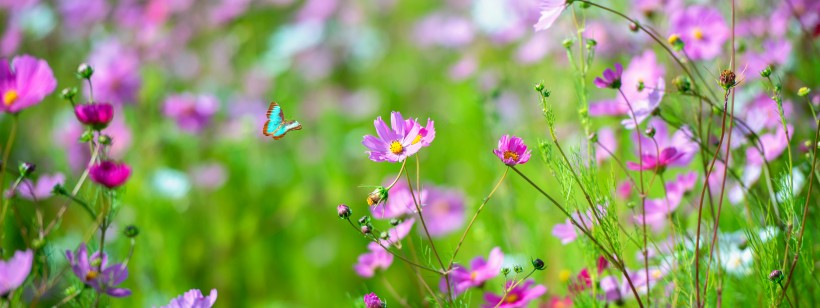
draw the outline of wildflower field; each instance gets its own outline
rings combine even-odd
[[[820,1],[812,0],[412,0],[0,0],[0,308],[36,307],[815,307],[820,300],[820,170],[816,167],[820,133]]]

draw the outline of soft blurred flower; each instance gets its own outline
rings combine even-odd
[[[560,15],[568,6],[566,0],[540,0],[539,5],[540,13],[540,17],[538,21],[534,26],[534,29],[537,31],[549,29],[552,25],[557,19]]]
[[[784,66],[789,59],[792,50],[792,46],[791,42],[785,39],[768,39],[763,42],[760,51],[747,51],[740,62],[745,62],[744,70],[752,73],[746,74],[742,74],[745,79],[753,80],[759,78],[760,76],[759,72],[768,67],[780,68]]]
[[[104,19],[109,11],[109,7],[106,0],[63,0],[59,2],[59,10],[63,18],[64,23],[70,31],[65,31],[69,33],[80,31],[85,31]]]
[[[746,155],[747,163],[760,166],[764,165],[764,161],[772,161],[781,155],[787,148],[790,139],[794,134],[793,125],[787,125],[788,133],[783,129],[782,125],[777,127],[776,132],[759,135],[759,143],[763,145],[762,156],[759,150],[751,146],[746,149]]]
[[[141,64],[136,50],[130,48],[113,39],[101,43],[96,46],[93,51],[87,62],[96,69],[92,78],[94,99],[98,101],[105,101],[117,105],[136,102],[137,96],[141,86],[140,66]]]
[[[28,179],[24,179],[19,185],[17,189],[17,194],[21,197],[28,200],[43,200],[48,198],[52,195],[52,191],[55,185],[64,184],[65,180],[65,176],[61,173],[56,173],[52,175],[45,174],[40,176],[35,183]]]
[[[454,48],[464,46],[473,41],[475,31],[472,24],[468,19],[458,16],[442,14],[443,13],[434,13],[424,18],[416,24],[414,31],[415,42],[420,46],[426,47],[435,45]]]
[[[473,259],[470,264],[470,269],[460,265],[454,265],[452,270],[450,283],[454,295],[460,294],[473,287],[481,287],[487,281],[499,275],[501,270],[502,264],[504,259],[504,255],[499,247],[496,247],[491,250],[487,260],[480,256]],[[440,285],[441,292],[447,292],[447,287],[446,280],[442,277]]]
[[[354,269],[357,274],[362,277],[367,278],[373,277],[377,269],[387,269],[393,263],[393,255],[386,251],[379,244],[372,242],[368,244],[369,252],[363,254],[358,257],[358,262],[354,265]]]
[[[184,93],[182,94],[174,94],[167,97],[163,106],[163,111],[164,115],[176,121],[178,127],[183,131],[190,133],[198,133],[208,126],[213,116],[219,109],[219,102],[216,97],[209,95],[194,95],[190,93]]]
[[[487,303],[482,307],[488,308],[498,307],[503,308],[508,308],[527,307],[530,301],[534,300],[546,293],[547,289],[544,285],[538,285],[532,286],[535,284],[534,280],[530,279],[510,289],[515,281],[508,281],[505,286],[505,289],[509,289],[506,296],[487,293],[484,296]]]
[[[565,245],[574,241],[577,239],[578,234],[575,226],[568,217],[563,224],[556,224],[552,230],[552,235],[561,240],[561,243]],[[591,210],[587,210],[584,214],[577,212],[571,214],[573,220],[579,224],[590,230],[598,224],[597,214]],[[598,213],[604,215],[606,210],[603,206],[598,206]]]
[[[374,293],[371,293],[364,295],[363,300],[366,308],[383,308],[386,306],[384,302]]]
[[[217,289],[212,289],[207,297],[203,295],[199,289],[193,289],[188,291],[176,298],[171,300],[170,304],[160,307],[163,308],[208,308],[212,307],[215,302],[217,298]]]
[[[31,271],[34,252],[30,250],[26,250],[24,251],[16,251],[10,259],[6,261],[0,260],[0,295],[4,295],[17,288],[25,281]]]
[[[546,308],[569,308],[573,306],[573,302],[571,297],[567,296],[563,298],[559,296],[552,296],[546,306]]]
[[[623,73],[623,66],[619,63],[615,63],[614,68],[614,72],[611,68],[607,68],[603,73],[602,76],[596,77],[593,82],[599,88],[608,88],[617,89],[621,88],[622,83],[621,80]]]
[[[112,120],[114,116],[114,110],[112,105],[108,103],[90,103],[88,104],[77,104],[74,109],[75,115],[80,122],[91,127],[96,130],[101,130],[108,126],[108,125]]]
[[[638,163],[634,162],[626,162],[627,167],[632,170],[640,170],[643,166],[643,170],[655,170],[657,167],[662,169],[672,166],[685,166],[689,164],[698,150],[698,144],[692,140],[693,134],[689,128],[685,126],[669,137],[667,125],[663,120],[657,119],[650,120],[649,126],[655,129],[655,133],[654,140],[640,134],[638,142],[640,142],[643,153],[640,154],[640,158],[643,162],[642,166]]]
[[[222,164],[217,162],[212,162],[199,165],[192,168],[189,172],[189,176],[191,179],[194,186],[209,190],[215,190],[220,188],[227,182],[228,176],[228,172]]]
[[[151,181],[154,190],[158,195],[172,199],[180,199],[186,196],[190,190],[191,186],[191,182],[186,173],[173,169],[167,168],[163,168],[154,172]]]
[[[10,56],[15,53],[23,39],[23,33],[22,29],[18,26],[16,24],[12,18],[9,18],[6,28],[2,35],[2,38],[0,38],[0,57],[6,57]]]
[[[635,129],[636,121],[638,126],[657,109],[664,96],[665,90],[665,83],[663,79],[659,78],[656,83],[656,87],[650,90],[645,98],[641,98],[635,101],[630,101],[634,114],[630,114],[630,117],[622,120],[621,123],[626,129]]]
[[[13,58],[10,64],[5,58],[0,59],[0,94],[2,94],[2,103],[0,106],[0,111],[11,113],[16,113],[26,108],[39,103],[56,88],[56,81],[49,65],[45,60],[38,59],[28,55],[24,55]]]
[[[128,271],[124,264],[116,264],[108,266],[108,256],[100,252],[96,252],[89,257],[85,243],[82,243],[76,252],[68,250],[65,253],[70,266],[77,277],[85,284],[90,286],[96,290],[113,297],[125,297],[131,294],[130,289],[120,288],[115,287],[121,284],[128,276]]]
[[[404,161],[407,157],[411,156],[419,151],[423,145],[417,139],[420,135],[421,126],[417,124],[407,127],[407,123],[400,113],[395,111],[391,113],[391,130],[380,116],[374,122],[378,137],[370,135],[365,136],[362,144],[369,149],[368,153],[371,160],[375,162],[397,162]]]
[[[427,193],[425,206],[422,212],[422,216],[426,222],[428,230],[431,236],[437,237],[446,235],[461,228],[464,223],[465,206],[464,203],[464,196],[460,191],[441,188],[428,185],[423,188]]]
[[[530,158],[531,152],[524,143],[522,139],[515,136],[503,135],[498,142],[497,148],[493,150],[493,153],[507,165],[512,166],[526,163]]]
[[[689,172],[678,177],[674,180],[666,184],[665,197],[657,199],[647,199],[645,204],[646,212],[646,224],[652,227],[655,232],[660,232],[665,225],[669,222],[668,217],[679,205],[682,200],[685,193],[694,188],[698,177],[697,173],[693,172]],[[641,214],[633,216],[633,221],[638,224],[643,224],[644,219]]]
[[[115,188],[124,184],[130,176],[131,172],[131,168],[127,165],[123,163],[118,163],[111,161],[103,161],[89,167],[89,175],[92,181],[108,188]]]
[[[595,150],[596,162],[600,165],[604,161],[610,157],[610,155],[616,153],[618,144],[614,132],[609,128],[605,127],[598,131],[597,136],[599,144],[595,144],[596,152]]]
[[[723,49],[725,43],[729,37],[730,33],[725,21],[721,14],[717,9],[703,5],[695,5],[689,7],[684,10],[675,12],[671,17],[670,22],[670,33],[679,35],[684,44],[684,51],[688,57],[694,60],[711,60],[720,54]]]

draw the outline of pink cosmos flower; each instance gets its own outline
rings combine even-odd
[[[461,228],[464,223],[465,217],[464,195],[460,191],[441,188],[428,185],[423,189],[427,192],[426,201],[423,208],[422,215],[427,225],[428,230],[431,236],[436,237],[441,237]]]
[[[623,67],[620,63],[615,63],[614,70],[608,68],[603,72],[602,76],[596,77],[593,82],[599,88],[608,88],[617,89],[621,88],[622,83]]]
[[[4,295],[17,288],[26,280],[31,270],[34,253],[30,250],[24,251],[16,251],[12,257],[12,258],[6,261],[0,260],[0,295]]]
[[[637,114],[639,108],[645,105],[652,105],[644,102],[649,102],[650,96],[661,94],[656,90],[663,87],[664,67],[657,62],[655,54],[651,50],[647,50],[640,55],[632,59],[623,73],[621,89],[625,95],[618,94],[614,100],[605,100],[591,104],[589,112],[591,116],[599,116],[608,115],[612,116],[625,115],[629,114],[629,107],[626,101],[627,98]],[[660,99],[655,98],[651,101],[656,104],[660,102]],[[630,117],[630,123],[633,123]]]
[[[370,278],[374,276],[376,270],[389,268],[393,261],[393,255],[386,251],[375,242],[368,243],[368,252],[359,256],[357,264],[354,265],[355,272],[360,276],[366,278]]]
[[[531,152],[524,143],[522,139],[515,136],[505,135],[499,140],[497,148],[493,150],[494,154],[508,166],[512,166],[526,163],[530,158]]]
[[[460,294],[473,287],[481,287],[486,281],[499,275],[500,273],[504,257],[500,247],[496,247],[491,250],[487,260],[480,256],[473,259],[470,264],[471,270],[461,265],[455,265],[452,271],[451,278],[452,290],[455,296]],[[440,285],[441,292],[447,292],[446,280],[442,278]]]
[[[211,95],[194,95],[190,93],[183,93],[171,95],[167,97],[163,106],[163,113],[168,117],[175,120],[179,128],[183,131],[190,133],[197,133],[206,128],[214,114],[219,110],[219,102],[217,98]]]
[[[498,295],[490,293],[486,293],[484,297],[487,303],[482,307],[489,308],[497,307],[504,308],[511,308],[526,307],[532,300],[536,299],[546,293],[547,289],[544,285],[533,285],[535,284],[534,280],[530,279],[516,286],[507,292],[506,296]],[[510,281],[506,284],[505,288],[510,288],[514,282]]]
[[[112,105],[108,103],[91,103],[87,104],[77,104],[74,109],[75,115],[79,121],[85,125],[90,126],[96,130],[101,130],[108,126],[108,125],[112,120],[114,116],[114,110]]]
[[[386,306],[384,302],[374,293],[369,293],[363,297],[363,300],[366,308],[383,308]]]
[[[668,221],[668,217],[679,205],[682,200],[685,193],[695,187],[698,175],[694,172],[690,172],[680,176],[673,181],[666,184],[666,198],[652,199],[646,200],[646,223],[653,228],[654,231],[659,232],[665,227]],[[638,224],[643,224],[643,218],[641,214],[633,216],[633,221]]]
[[[555,225],[552,230],[552,235],[561,240],[562,245],[568,244],[576,240],[578,236],[577,228],[575,226],[569,218],[567,218],[564,223]],[[595,227],[598,223],[598,220],[595,215],[591,210],[588,210],[583,214],[576,212],[571,214],[572,218],[579,224],[588,229]],[[598,206],[598,210],[602,215],[606,213],[604,206]]]
[[[124,264],[120,264],[108,265],[108,257],[105,253],[97,252],[93,254],[89,257],[86,245],[83,242],[75,253],[68,249],[65,253],[67,260],[76,276],[85,284],[90,286],[96,290],[113,297],[128,297],[131,293],[130,289],[121,288],[117,288],[128,276],[128,271]]]
[[[648,124],[656,130],[654,141],[648,137],[640,135],[639,139],[643,152],[640,156],[643,163],[643,170],[655,170],[657,167],[662,169],[671,166],[687,166],[698,150],[698,144],[691,139],[692,133],[685,125],[670,138],[668,135],[666,123],[659,119],[654,119]],[[627,162],[627,167],[632,170],[641,170],[641,164],[634,162]]]
[[[417,153],[422,147],[420,131],[422,127],[416,123],[408,125],[405,120],[399,112],[391,112],[391,124],[392,130],[379,116],[374,122],[378,137],[370,135],[365,136],[362,143],[368,150],[369,158],[375,162],[400,162]]]
[[[720,54],[723,48],[724,44],[730,36],[730,32],[723,17],[717,9],[702,5],[695,5],[675,13],[671,17],[670,33],[679,35],[684,44],[684,51],[692,60],[711,60]]]
[[[604,161],[610,158],[610,153],[616,153],[617,149],[617,141],[614,132],[609,128],[605,127],[598,131],[597,135],[599,144],[601,145],[595,144],[596,150],[596,162],[600,165]]]
[[[140,65],[140,60],[136,50],[126,46],[115,40],[108,40],[96,46],[87,62],[94,67],[95,71],[92,78],[94,99],[100,101],[105,101],[117,105],[136,102],[138,92],[141,86]]]
[[[193,289],[188,291],[174,299],[167,305],[160,308],[209,308],[213,306],[217,298],[217,294],[218,294],[216,289],[211,289],[209,296],[204,296],[200,290],[196,289]]]
[[[89,174],[91,180],[110,189],[118,187],[124,184],[130,176],[131,172],[131,168],[127,165],[123,163],[118,163],[110,161],[103,161],[90,167]]]
[[[540,16],[537,23],[534,26],[535,31],[539,31],[549,29],[557,19],[560,15],[568,6],[566,0],[540,0],[539,4]]]
[[[12,59],[10,65],[5,58],[0,59],[0,91],[2,102],[0,105],[0,111],[11,113],[17,113],[24,109],[39,103],[56,88],[56,80],[51,69],[46,61],[27,55],[22,55]]]
[[[48,198],[52,195],[52,191],[55,185],[60,184],[64,184],[65,180],[65,176],[61,173],[57,173],[52,175],[45,174],[40,176],[35,183],[28,179],[24,179],[17,188],[17,194],[21,197],[28,200],[43,200]]]

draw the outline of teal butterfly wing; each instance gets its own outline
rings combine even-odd
[[[282,108],[275,102],[271,102],[267,114],[267,120],[263,127],[263,134],[272,137],[276,140],[283,138],[288,131],[301,129],[301,124],[297,121],[289,120],[285,120]]]

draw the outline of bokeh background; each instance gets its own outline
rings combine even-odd
[[[370,162],[361,143],[363,135],[375,133],[372,120],[396,110],[407,116],[435,120],[436,140],[419,154],[422,182],[461,190],[466,197],[466,221],[505,169],[491,151],[502,134],[516,134],[532,145],[548,136],[533,83],[542,82],[550,89],[559,120],[559,135],[567,147],[577,147],[585,137],[578,122],[575,76],[561,42],[577,35],[569,13],[547,32],[532,31],[539,14],[536,0],[306,0],[122,0],[0,0],[3,56],[30,54],[48,61],[58,80],[58,91],[19,116],[22,130],[10,160],[35,162],[39,174],[64,173],[68,187],[77,181],[87,149],[75,142],[82,131],[68,103],[59,97],[59,88],[78,87],[88,96],[88,90],[73,74],[80,63],[93,65],[95,99],[118,105],[115,123],[107,130],[114,139],[113,156],[133,166],[133,177],[126,186],[107,251],[116,259],[126,256],[129,242],[117,232],[130,223],[141,229],[125,286],[135,291],[131,297],[110,301],[116,307],[141,307],[162,304],[190,288],[219,289],[218,307],[325,307],[354,305],[368,291],[386,294],[384,278],[399,290],[415,291],[410,269],[396,260],[391,269],[373,279],[359,278],[352,269],[358,255],[366,251],[367,241],[338,218],[334,209],[342,202],[351,206],[355,219],[366,212],[367,185],[378,185],[399,171],[399,164]],[[560,271],[576,272],[586,265],[579,245],[564,246],[549,232],[564,217],[520,179],[511,175],[489,203],[459,255],[462,263],[499,245],[508,256],[508,261],[527,265],[531,257],[543,257],[549,268],[533,278],[549,287],[549,294],[567,294]],[[598,10],[587,10],[586,35],[598,41],[597,55],[588,82],[614,61],[625,62],[651,46],[645,36],[629,32],[628,24]],[[219,106],[196,129],[186,129],[163,109],[169,96],[185,93],[214,96]],[[57,255],[76,246],[93,226],[83,212],[72,208],[58,231],[47,240],[47,249]],[[283,107],[286,118],[299,120],[304,128],[276,141],[260,134],[267,106],[273,99]],[[628,1],[616,1],[614,7],[663,28],[668,17],[663,7],[634,6]],[[549,169],[534,152],[532,162],[520,168],[535,180],[559,193]],[[756,6],[775,5],[766,1],[741,1],[740,16],[757,16]],[[461,231],[436,239],[440,251],[452,252]],[[783,65],[798,77],[810,78],[818,72],[789,61]],[[49,218],[64,201],[54,196],[41,203]],[[713,75],[728,64],[728,57],[721,57],[704,68]],[[617,152],[630,158],[634,150],[624,134]],[[594,119],[593,128],[618,125],[619,118]],[[6,114],[0,120],[0,137],[8,134],[10,119]],[[591,100],[609,98],[612,92],[590,91]],[[673,106],[685,100],[672,94],[663,103]],[[481,302],[480,292],[471,292],[472,306]],[[748,46],[759,46],[761,41],[750,36]],[[678,72],[669,64],[667,77]],[[661,63],[672,63],[658,51]],[[727,289],[725,297],[743,290]],[[11,239],[12,247],[24,243]]]

